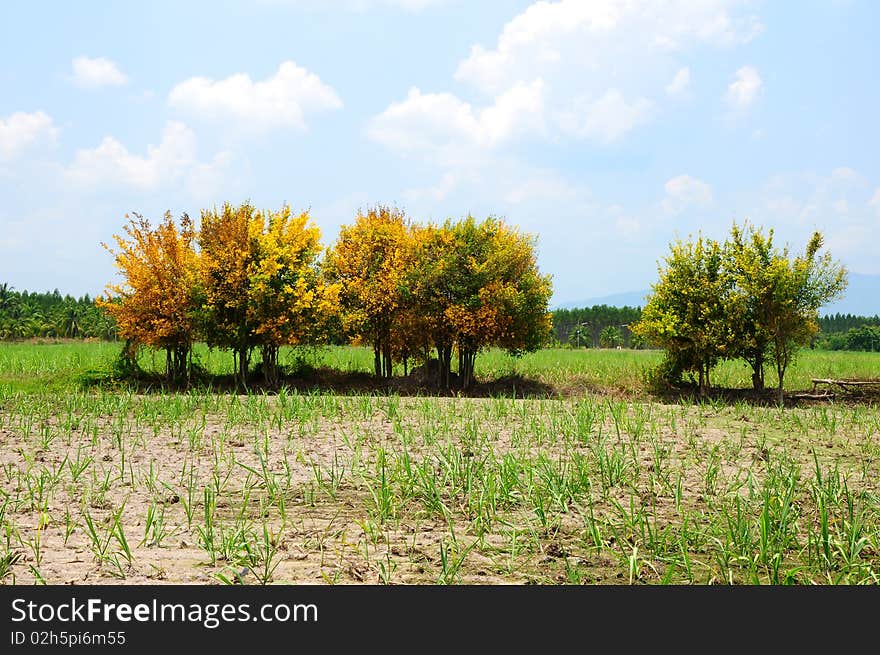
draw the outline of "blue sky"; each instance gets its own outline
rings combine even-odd
[[[721,238],[736,219],[775,228],[778,239],[800,250],[813,230],[823,231],[830,252],[854,272],[880,274],[880,129],[880,88],[877,83],[879,3],[838,0],[779,2],[719,0],[562,0],[557,2],[436,0],[259,0],[255,2],[25,3],[4,5],[0,36],[0,278],[18,289],[97,294],[115,277],[110,256],[99,245],[121,229],[126,211],[154,218],[247,199],[262,207],[309,208],[329,244],[360,208],[378,202],[400,206],[415,220],[495,214],[538,236],[540,267],[554,276],[554,304],[649,287],[671,240],[700,231]]]

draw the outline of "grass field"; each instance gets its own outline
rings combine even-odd
[[[185,393],[139,393],[120,387],[81,382],[106,369],[119,348],[111,344],[0,345],[0,579],[20,583],[467,583],[878,584],[880,572],[880,410],[871,402],[776,408],[738,402],[664,403],[645,395],[642,372],[659,360],[656,352],[547,350],[515,360],[494,351],[479,358],[476,371],[483,380],[516,374],[566,391],[548,398],[469,398],[328,393],[321,390],[238,395],[195,389]],[[808,388],[811,376],[877,377],[880,355],[805,352],[791,373],[789,389]],[[320,352],[315,363],[355,372],[369,370],[370,352],[339,347]],[[745,369],[731,364],[716,372],[715,384],[745,386]],[[201,363],[217,373],[231,366],[227,354],[202,351]]]
[[[546,349],[516,358],[496,349],[478,355],[476,370],[478,379],[491,380],[516,375],[548,385],[561,394],[578,395],[591,391],[617,392],[629,396],[643,394],[645,390],[644,374],[662,360],[662,352],[650,350],[597,350]],[[42,344],[26,343],[0,343],[0,388],[32,392],[49,390],[64,391],[83,388],[85,382],[106,377],[121,347],[118,343],[65,341]],[[786,390],[809,389],[813,377],[867,378],[880,376],[880,353],[815,351],[804,350],[786,374]],[[370,373],[372,369],[372,352],[369,348],[349,347],[327,347],[307,351],[283,350],[280,358],[281,364],[292,365],[298,358],[313,366],[335,369],[344,373]],[[719,387],[744,388],[751,384],[751,369],[741,362],[725,362],[712,372],[712,384]],[[227,352],[196,346],[197,361],[212,374],[231,374],[233,357]],[[140,357],[140,364],[146,371],[162,371],[164,356],[144,351]],[[767,370],[767,386],[777,385],[775,374]],[[398,364],[396,374],[403,375],[402,367]]]

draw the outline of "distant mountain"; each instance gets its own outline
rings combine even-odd
[[[635,307],[643,307],[645,303],[645,298],[650,292],[646,290],[619,293],[605,296],[590,298],[580,301],[562,303],[554,308],[559,309],[585,308],[600,305],[604,305],[616,307],[622,307],[626,306]]]
[[[850,273],[848,287],[843,299],[823,307],[820,311],[820,315],[826,315],[839,313],[866,316],[880,315],[880,275],[871,275]],[[585,299],[581,301],[564,303],[560,304],[555,308],[564,309],[591,307],[597,305],[643,307],[650,290],[641,290]]]

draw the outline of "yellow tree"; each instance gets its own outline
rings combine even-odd
[[[331,282],[339,285],[343,329],[351,336],[372,345],[374,353],[374,369],[377,377],[392,377],[395,334],[399,331],[401,314],[406,310],[402,295],[402,284],[411,264],[410,225],[403,212],[394,208],[377,206],[364,212],[360,210],[353,225],[342,227],[336,244],[328,252],[325,262],[325,274]]]
[[[114,257],[115,266],[124,279],[122,283],[108,285],[105,296],[96,300],[96,304],[115,319],[120,335],[134,345],[144,345],[166,351],[166,375],[171,379],[185,378],[188,373],[188,362],[195,331],[194,315],[196,308],[193,293],[197,272],[197,256],[193,246],[195,236],[191,220],[184,213],[179,230],[170,213],[166,212],[163,222],[153,228],[147,219],[135,212],[124,227],[124,235],[114,235],[115,248],[102,244]]]
[[[670,252],[659,269],[660,276],[633,332],[666,350],[665,374],[670,381],[677,382],[682,373],[698,373],[698,384],[701,394],[710,387],[710,371],[720,361],[735,356],[734,345],[739,328],[738,318],[740,314],[736,299],[731,293],[733,279],[725,269],[724,248],[716,241],[699,235],[695,240],[676,242],[670,245]]]
[[[407,285],[423,323],[437,350],[439,365],[439,385],[445,388],[450,386],[452,351],[457,349],[459,382],[464,389],[473,383],[475,357],[479,351],[491,345],[500,346],[515,354],[537,349],[546,343],[552,331],[552,319],[547,307],[552,291],[549,277],[541,275],[537,268],[533,237],[522,234],[501,220],[491,217],[479,222],[470,216],[457,222],[448,221],[442,226],[432,226],[416,231],[416,266],[412,269]]]
[[[260,233],[255,217],[256,209],[248,202],[237,207],[225,202],[221,209],[202,210],[198,241],[200,252],[200,282],[199,291],[201,332],[208,345],[233,350],[235,377],[238,386],[246,386],[250,355],[257,342],[256,335],[257,326],[249,309],[250,299],[250,269],[256,262]]]
[[[257,235],[257,251],[249,276],[249,287],[251,319],[256,326],[256,336],[261,350],[263,370],[267,383],[274,385],[278,383],[278,353],[281,345],[298,345],[318,342],[324,338],[328,322],[338,310],[339,284],[324,284],[319,274],[317,260],[323,249],[320,243],[320,229],[310,221],[308,211],[292,217],[289,207],[285,206],[280,212],[254,214],[251,233]]]

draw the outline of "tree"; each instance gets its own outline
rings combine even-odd
[[[534,350],[546,343],[552,330],[551,317],[546,308],[552,291],[549,277],[540,275],[536,265],[533,237],[519,233],[500,220],[491,217],[479,222],[469,216],[457,222],[447,220],[443,226],[430,225],[415,232],[416,248],[416,263],[407,280],[407,289],[437,352],[439,365],[438,383],[442,389],[450,386],[453,347],[457,349],[459,382],[463,388],[469,387],[473,381],[475,359],[478,352],[489,345],[497,345],[514,354]]]
[[[203,210],[201,214],[201,226],[198,237],[200,252],[200,268],[199,291],[201,332],[209,346],[227,348],[233,351],[235,380],[238,386],[246,388],[250,357],[253,348],[258,344],[257,335],[258,326],[250,309],[251,267],[256,264],[260,232],[254,229],[257,224],[254,220],[256,209],[248,202],[235,207],[225,202],[221,209]]]
[[[117,249],[102,244],[114,257],[116,267],[123,277],[123,283],[108,285],[105,296],[96,300],[96,304],[114,318],[121,336],[135,343],[166,350],[166,375],[171,379],[187,378],[189,358],[195,331],[194,317],[195,307],[193,292],[197,270],[196,266],[197,258],[193,245],[195,235],[190,218],[184,213],[179,230],[170,213],[166,212],[164,220],[154,229],[147,220],[135,212],[124,227],[124,236],[114,235]]]
[[[764,389],[764,363],[771,357],[777,369],[779,401],[783,402],[783,381],[785,373],[798,348],[809,343],[818,331],[818,308],[839,295],[846,288],[846,271],[827,256],[817,257],[823,238],[818,232],[813,235],[803,255],[791,259],[787,247],[780,250],[773,245],[773,229],[765,236],[760,229],[747,224],[742,229],[734,223],[726,246],[726,264],[732,280],[732,307],[731,324],[737,326],[733,350],[749,363],[753,370],[753,387],[757,390]]]
[[[14,287],[12,287],[6,283],[2,283],[0,286],[0,313],[4,313],[10,310],[15,302],[17,297],[14,291]]]
[[[818,330],[818,308],[842,294],[846,286],[846,271],[826,254],[818,256],[822,245],[822,235],[815,232],[803,254],[792,258],[787,247],[780,250],[773,243],[773,230],[765,232],[747,224],[742,229],[734,223],[728,240],[722,245],[701,236],[695,241],[674,243],[640,321],[633,329],[635,334],[666,349],[668,373],[673,377],[687,371],[699,371],[699,386],[702,391],[709,386],[709,371],[721,359],[744,358],[752,368],[753,388],[763,390],[765,362],[772,361],[777,371],[779,402],[783,401],[784,375],[800,347],[809,344]]]
[[[670,247],[670,253],[665,259],[665,266],[659,267],[660,279],[653,286],[651,295],[642,313],[641,319],[633,328],[634,333],[665,349],[671,377],[677,377],[684,372],[697,373],[700,392],[704,392],[710,385],[710,371],[721,359],[729,357],[732,338],[730,322],[730,277],[725,272],[722,246],[718,242],[699,235],[696,240],[674,242]]]
[[[343,328],[348,335],[371,344],[374,352],[374,369],[376,377],[391,378],[393,370],[394,345],[397,340],[400,353],[407,350],[400,328],[401,319],[407,308],[402,297],[403,280],[411,266],[413,251],[411,244],[410,224],[403,212],[397,209],[379,205],[364,212],[360,210],[352,226],[342,226],[336,244],[328,251],[324,266],[327,278],[332,284],[338,284]]]
[[[267,383],[274,386],[279,382],[278,354],[281,345],[297,345],[317,342],[325,335],[328,320],[338,309],[339,284],[324,284],[320,277],[316,260],[322,251],[319,228],[311,222],[308,212],[292,217],[289,207],[285,206],[280,212],[254,214],[251,233],[257,236],[256,254],[249,274],[250,318],[256,325],[256,338],[260,345],[264,375]]]
[[[618,327],[609,325],[604,328],[600,336],[600,345],[604,348],[615,348],[623,344],[623,336]]]
[[[759,391],[764,389],[764,367],[773,338],[772,325],[774,314],[778,309],[776,302],[776,292],[781,269],[774,263],[782,256],[774,246],[772,228],[765,236],[761,230],[747,224],[742,229],[734,223],[728,240],[725,244],[725,265],[731,277],[732,293],[731,303],[733,311],[729,319],[735,323],[734,351],[751,366],[753,388]]]
[[[819,232],[815,232],[808,243],[803,254],[791,259],[787,248],[773,260],[771,273],[774,283],[766,329],[771,336],[772,352],[778,379],[778,397],[780,405],[784,402],[784,377],[788,367],[794,359],[799,348],[807,344],[818,331],[818,311],[821,306],[841,296],[847,285],[847,270],[832,259],[829,253],[818,256],[823,244],[823,237]]]

